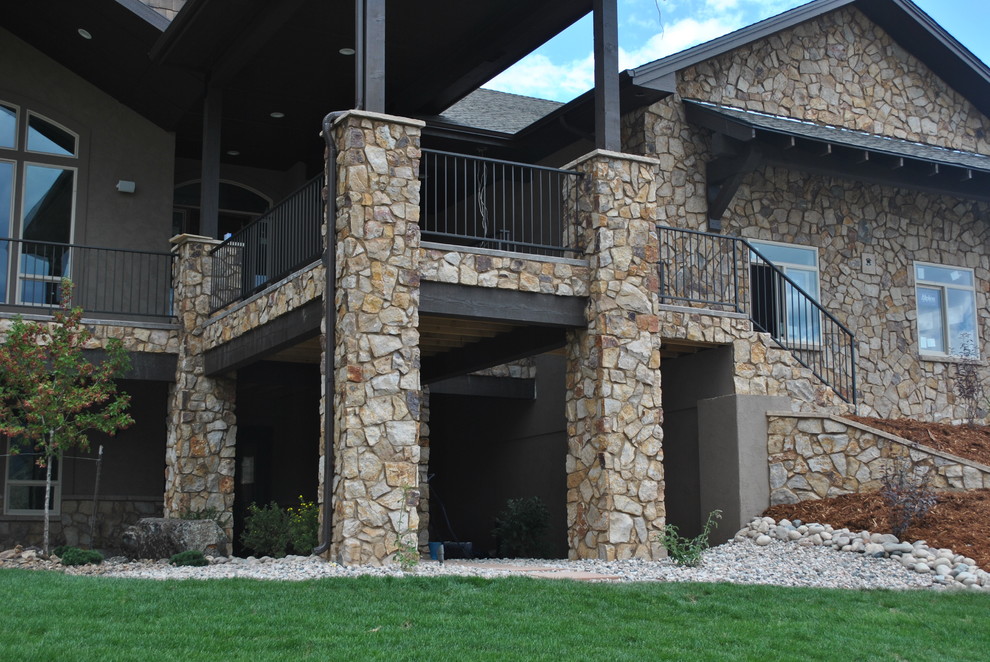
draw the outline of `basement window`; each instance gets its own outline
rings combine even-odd
[[[29,515],[40,516],[44,514],[46,475],[47,469],[36,464],[41,455],[33,452],[19,451],[15,440],[9,442],[6,466],[6,481],[4,497],[4,515]],[[52,487],[49,512],[53,515],[59,515],[61,493],[59,460],[52,459]]]

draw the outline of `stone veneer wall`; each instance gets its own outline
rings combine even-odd
[[[733,373],[734,393],[741,395],[787,396],[791,398],[791,404],[795,411],[828,411],[834,413],[849,413],[853,408],[841,400],[833,390],[825,385],[787,351],[779,347],[767,334],[754,331],[747,316],[739,314],[714,314],[694,309],[661,305],[659,311],[661,336],[666,340],[684,340],[694,343],[713,345],[732,345],[734,360]]]
[[[586,296],[588,292],[588,280],[589,268],[585,260],[545,258],[537,255],[519,254],[510,254],[482,249],[463,249],[451,250],[428,247],[420,250],[419,267],[422,280],[448,283],[568,296]]]
[[[147,323],[137,322],[125,325],[120,323],[88,318],[82,322],[93,334],[92,340],[83,347],[87,349],[96,349],[104,347],[107,339],[116,338],[121,340],[126,350],[130,352],[165,353],[178,353],[178,330],[175,324],[161,323]],[[9,317],[0,317],[0,342],[6,338],[6,331],[13,323],[13,314]],[[51,316],[31,315],[22,315],[23,319],[46,321]]]
[[[271,285],[252,297],[232,305],[212,315],[207,322],[203,331],[204,349],[210,349],[236,338],[243,334],[322,296],[325,285],[325,269],[322,263],[314,263]]]
[[[844,494],[879,490],[885,473],[901,464],[910,471],[928,474],[933,488],[969,489],[990,488],[990,467],[926,447],[857,422],[832,416],[770,413],[768,443],[770,471],[771,505],[823,498]]]
[[[53,547],[63,544],[88,547],[117,549],[124,529],[141,518],[161,516],[162,510],[161,500],[149,500],[145,498],[115,497],[98,499],[95,536],[91,534],[90,520],[93,512],[92,497],[82,497],[64,496],[61,502],[61,514],[51,518],[51,538]],[[43,533],[43,520],[38,517],[25,517],[7,516],[0,519],[0,540],[6,541],[11,546],[41,540]]]
[[[660,376],[660,339],[657,312],[657,248],[654,217],[656,201],[656,163],[651,159],[598,151],[569,167],[583,172],[578,198],[579,236],[590,262],[588,328],[569,333],[565,400],[569,451],[566,459],[568,540],[571,558],[658,558],[665,553],[655,538],[665,524]]]
[[[417,545],[419,524],[417,508],[420,464],[419,423],[421,400],[418,319],[419,289],[419,170],[421,122],[357,111],[339,117],[333,129],[338,152],[336,167],[337,312],[336,381],[333,408],[335,414],[333,524],[331,555],[343,563],[381,563],[391,559],[401,541]]]
[[[234,491],[236,420],[234,412],[236,382],[235,378],[211,378],[204,375],[204,330],[210,307],[211,248],[219,242],[205,237],[182,235],[172,239],[177,254],[174,301],[180,325],[178,355],[175,384],[170,385],[164,511],[165,517],[176,517],[184,513],[213,509],[228,516],[225,531],[229,539],[233,539],[232,523]]]
[[[988,204],[764,166],[746,177],[723,219],[723,233],[818,247],[823,305],[857,335],[860,414],[960,420],[965,416],[951,389],[954,362],[919,358],[913,266],[915,260],[975,269],[981,356],[990,356],[990,337],[987,289],[990,278]],[[679,74],[678,94],[624,118],[626,147],[660,159],[664,180],[659,185],[658,222],[701,230],[707,228],[705,165],[711,158],[710,133],[686,123],[682,99],[694,98],[952,148],[990,153],[990,121],[854,8],[846,7],[691,67]],[[990,380],[990,370],[983,360],[982,379]],[[873,257],[874,267],[867,266],[864,257]]]

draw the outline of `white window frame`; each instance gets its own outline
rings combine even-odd
[[[780,269],[789,277],[795,271],[799,271],[813,274],[816,287],[816,292],[806,292],[814,301],[820,305],[821,291],[821,282],[818,247],[766,240],[749,239],[750,243],[763,254],[768,253],[762,248],[778,246],[792,250],[806,251],[813,256],[813,266],[809,265],[783,261],[776,261],[767,255],[772,264]],[[785,340],[798,343],[805,348],[813,348],[821,346],[822,323],[820,313],[817,328],[817,337],[807,339],[790,337],[788,326],[788,320],[787,299],[786,295],[781,295],[784,309],[778,312],[780,327],[778,332],[780,337]],[[756,256],[753,256],[759,264],[764,262]]]
[[[16,509],[10,507],[11,499],[11,487],[40,487],[44,490],[46,483],[46,479],[14,479],[10,477],[12,465],[12,448],[15,444],[14,440],[9,440],[7,446],[7,454],[4,475],[5,482],[4,491],[4,515],[44,517],[44,506],[37,509]],[[52,493],[49,514],[53,516],[60,515],[61,497],[61,480],[63,468],[60,463],[58,467],[58,478],[52,480]],[[15,456],[20,457],[36,456],[36,454],[22,451]]]
[[[914,265],[916,326],[918,341],[919,354],[924,357],[941,358],[969,358],[980,359],[979,318],[976,302],[976,280],[974,268],[920,261],[915,261]],[[949,290],[964,292],[968,292],[972,298],[972,302],[974,338],[973,337],[974,355],[970,356],[953,351],[949,328],[948,294]],[[940,314],[944,344],[939,350],[921,347],[921,312],[919,306],[921,296],[919,292],[920,287],[942,290]],[[920,278],[918,271],[919,267],[923,268],[927,267],[945,270],[967,272],[970,276],[970,285],[955,285],[937,281]]]

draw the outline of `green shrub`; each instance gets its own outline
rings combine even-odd
[[[201,551],[195,550],[188,550],[170,556],[170,564],[177,566],[193,566],[197,567],[209,565],[209,562]]]
[[[508,499],[505,508],[498,514],[493,534],[498,542],[499,554],[506,557],[527,557],[538,558],[546,555],[546,546],[543,537],[549,525],[549,511],[539,497],[534,496],[526,498]]]
[[[54,548],[52,552],[55,556],[57,556],[61,558],[66,550],[72,547],[68,545],[61,545]]]
[[[102,554],[94,550],[85,550],[74,547],[65,546],[61,546],[62,554],[60,555],[61,563],[66,566],[71,566],[91,564],[98,565],[104,560]]]
[[[299,494],[299,506],[287,508],[289,545],[295,554],[308,556],[317,545],[318,541],[319,508],[315,502],[306,500]]]
[[[289,543],[289,515],[274,501],[267,506],[261,507],[254,503],[249,505],[241,540],[244,546],[261,556],[284,557]]]
[[[709,547],[708,538],[711,532],[717,525],[716,520],[722,517],[722,510],[715,510],[710,513],[701,533],[696,537],[692,539],[687,538],[680,535],[676,526],[671,524],[666,525],[664,531],[658,535],[658,541],[666,547],[669,556],[676,564],[691,567],[697,567],[701,562],[703,552]]]

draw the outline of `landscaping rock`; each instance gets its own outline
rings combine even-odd
[[[205,554],[222,556],[230,552],[228,538],[219,525],[212,520],[187,520],[163,518],[142,518],[136,525],[128,527],[122,535],[121,546],[126,555],[132,558],[166,559],[177,553],[185,551],[199,551]]]

